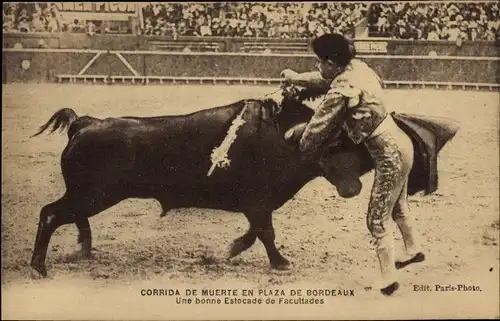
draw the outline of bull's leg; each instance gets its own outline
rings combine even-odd
[[[254,231],[259,239],[265,247],[268,257],[270,261],[271,265],[274,269],[283,270],[289,268],[290,262],[285,258],[279,252],[275,244],[275,232],[272,223],[272,212],[264,212],[256,216],[254,221],[252,223]]]
[[[76,218],[75,223],[78,229],[79,233],[77,241],[78,247],[78,251],[73,255],[75,259],[76,258],[91,258],[91,249],[92,245],[91,230],[88,218],[80,216]]]
[[[91,228],[88,218],[95,215],[116,204],[121,198],[113,194],[106,194],[103,190],[98,196],[94,195],[82,196],[78,197],[78,205],[74,208],[78,208],[78,213],[76,213],[75,223],[79,232],[77,243],[79,248],[75,253],[68,255],[67,259],[73,260],[82,258],[85,259],[91,258],[92,242]]]
[[[69,262],[70,261],[76,261],[82,259],[87,259],[91,258],[91,248],[92,244],[91,235],[91,230],[88,218],[86,216],[82,216],[79,212],[78,215],[75,219],[75,223],[78,229],[79,233],[77,241],[77,249],[76,251],[65,256],[65,260]]]
[[[53,203],[47,205],[42,208],[40,215],[36,238],[35,240],[34,249],[31,261],[31,267],[33,268],[34,276],[36,277],[40,275],[46,278],[47,274],[45,262],[48,246],[52,235],[56,229],[62,225],[72,223],[74,219],[70,212],[70,204],[68,199],[66,196]]]
[[[248,249],[255,243],[257,236],[255,232],[254,232],[252,228],[250,228],[244,235],[234,240],[229,253],[229,258],[232,258],[238,255],[244,251]]]
[[[91,254],[91,230],[88,218],[116,204],[122,199],[116,195],[112,194],[107,194],[102,189],[98,196],[95,194],[84,196],[81,195],[69,197],[68,192],[64,197],[57,201],[42,208],[40,218],[31,265],[35,272],[45,277],[47,276],[45,261],[50,238],[54,231],[63,224],[76,223],[79,230],[79,234],[78,241],[81,245],[81,251],[75,256],[70,254],[70,258],[83,256],[88,258]]]
[[[234,240],[231,246],[229,253],[229,258],[232,258],[240,254],[248,249],[255,243],[257,236],[254,230],[253,223],[253,219],[256,215],[253,213],[248,213],[244,212],[245,215],[249,222],[250,226],[249,230],[245,234],[238,238]]]
[[[90,257],[91,253],[92,241],[91,234],[91,230],[88,218],[86,217],[82,217],[76,220],[76,225],[79,231],[78,242],[78,244],[81,244],[81,251],[83,256],[86,257]]]

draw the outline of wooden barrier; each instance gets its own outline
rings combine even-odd
[[[14,82],[78,82],[116,84],[123,83],[146,84],[161,83],[208,83],[275,84],[280,82],[279,73],[284,68],[293,68],[299,71],[307,71],[313,69],[314,57],[310,54],[295,54],[215,53],[201,52],[197,53],[181,52],[121,51],[89,50],[5,49],[3,53],[3,83]],[[500,57],[459,57],[439,56],[435,57],[423,56],[399,56],[363,55],[359,57],[375,69],[383,78],[387,87],[396,88],[402,87],[465,88],[493,90],[498,87],[498,65]]]
[[[222,77],[179,77],[157,76],[116,76],[88,75],[74,76],[76,75],[57,75],[58,83],[76,83],[80,82],[86,84],[117,84],[130,85],[136,84],[149,85],[158,84],[162,85],[167,84],[204,84],[247,85],[282,85],[284,81],[280,78],[266,78]],[[500,88],[500,84],[486,83],[466,83],[444,82],[434,82],[396,81],[383,81],[383,88],[398,89],[455,89],[480,91],[484,90],[493,91]]]

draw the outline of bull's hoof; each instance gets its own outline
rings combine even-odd
[[[45,270],[45,275],[44,275],[39,271],[37,269],[31,268],[31,278],[35,280],[39,280],[43,279],[47,277],[47,274]]]
[[[80,261],[83,260],[88,260],[92,258],[90,251],[86,251],[80,250],[81,251],[76,251],[72,253],[65,255],[63,261],[67,263]]]
[[[399,289],[399,283],[397,282],[395,282],[381,289],[380,288],[381,293],[386,296],[390,296],[394,293]]]
[[[254,236],[249,234],[246,234],[234,240],[232,244],[228,254],[228,258],[232,258],[240,254],[248,249],[253,245],[255,241],[255,237]]]
[[[31,267],[31,274],[32,278],[37,279],[46,278],[47,276],[47,270],[45,264],[41,261],[39,256],[35,255],[32,260],[30,265]]]
[[[418,252],[416,255],[409,259],[405,261],[396,261],[395,264],[396,269],[400,269],[404,268],[409,265],[415,263],[423,262],[425,260],[425,256],[422,252]]]
[[[283,258],[276,262],[271,262],[271,267],[276,270],[280,270],[282,271],[291,269],[291,265],[289,261],[287,259]]]
[[[228,257],[228,258],[232,258],[238,255],[244,251],[245,250],[245,246],[244,242],[240,239],[238,239],[234,241],[229,250]]]
[[[31,276],[32,278],[37,280],[42,279],[47,277],[47,270],[45,266],[43,265],[39,265],[37,266],[33,264],[31,266]]]

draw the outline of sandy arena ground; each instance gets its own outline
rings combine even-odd
[[[79,114],[100,117],[182,114],[272,92],[276,87],[240,86],[107,86],[46,84],[42,85],[3,84],[2,153],[2,318],[61,319],[175,319],[348,318],[433,318],[499,317],[499,234],[498,93],[424,90],[389,90],[386,97],[393,107],[401,112],[450,117],[462,123],[461,131],[442,151],[439,158],[440,184],[438,192],[432,195],[411,197],[410,204],[421,234],[421,241],[428,258],[426,262],[401,271],[401,290],[389,299],[367,288],[379,275],[375,254],[370,246],[364,218],[373,174],[365,175],[363,193],[356,198],[344,200],[321,178],[312,181],[273,215],[278,247],[293,264],[293,269],[279,272],[271,270],[263,245],[259,241],[249,250],[231,261],[225,259],[229,244],[248,229],[244,215],[200,209],[176,210],[160,219],[160,206],[155,200],[128,199],[92,218],[94,257],[91,261],[69,261],[64,257],[75,249],[77,234],[76,225],[67,225],[58,229],[51,240],[47,260],[49,279],[33,280],[30,276],[29,262],[41,207],[59,198],[65,192],[59,162],[61,153],[67,142],[66,133],[29,137],[60,108],[71,107]],[[355,297],[323,297],[324,305],[177,305],[174,296],[140,296],[141,288],[183,289],[190,288],[304,289],[353,289]],[[414,292],[414,285],[436,285],[460,284],[480,286],[479,292]],[[395,234],[398,244],[403,244],[399,234]]]

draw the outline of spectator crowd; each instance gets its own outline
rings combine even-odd
[[[3,5],[3,32],[52,32],[59,31],[60,27],[60,18],[55,7],[50,6],[46,3],[26,3],[4,2]]]
[[[65,32],[84,33],[92,34],[96,32],[96,25],[91,21],[87,21],[75,19],[71,21],[64,20],[64,15],[60,12],[55,4],[47,2],[3,2],[3,32],[23,32],[27,33],[34,32]]]
[[[356,27],[366,22],[370,36],[417,40],[488,40],[492,41],[499,38],[499,29],[498,4],[494,2],[439,2],[366,2],[362,3],[344,2],[315,3],[311,2],[266,3],[234,2],[189,3],[185,2],[145,3],[140,11],[140,32],[145,35],[170,36],[176,38],[180,36],[208,36],[270,38],[309,38],[332,32],[341,33],[354,38]],[[3,32],[86,32],[90,34],[96,32],[96,26],[90,21],[66,21],[55,5],[47,2],[33,3],[3,2]]]
[[[369,35],[374,36],[415,40],[442,40],[457,41],[459,38],[463,40],[486,40],[493,41],[498,39],[499,33],[498,2],[459,2],[455,3],[442,1],[431,3],[406,2],[396,3],[373,3],[370,7],[367,17],[369,25]]]
[[[234,3],[159,3],[151,4],[143,8],[142,12],[144,20],[143,33],[147,35],[188,36],[260,37],[275,38],[308,38],[326,33],[335,32],[353,36],[355,26],[366,15],[368,3],[307,3],[303,2],[291,3]]]

